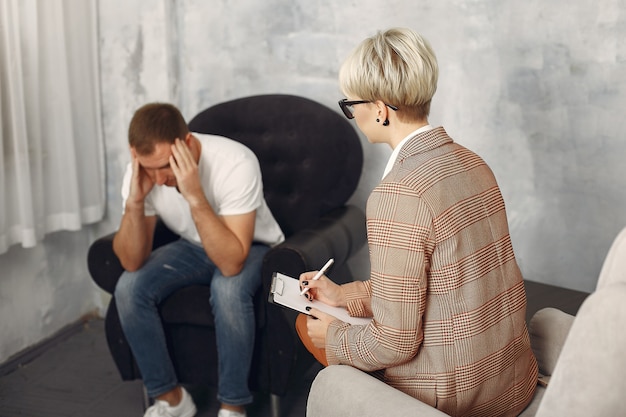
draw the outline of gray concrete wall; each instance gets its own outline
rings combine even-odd
[[[116,225],[120,215],[119,185],[123,166],[127,161],[125,130],[133,109],[147,101],[166,100],[179,104],[187,118],[213,103],[252,94],[269,93],[292,93],[312,98],[338,111],[337,71],[346,54],[363,38],[390,26],[407,26],[422,32],[432,43],[441,66],[439,88],[432,106],[431,125],[443,125],[458,142],[476,151],[487,160],[497,176],[506,201],[514,246],[525,278],[586,291],[593,290],[601,264],[612,239],[626,222],[626,164],[621,162],[626,153],[624,108],[626,104],[626,0],[527,1],[493,0],[353,2],[265,0],[158,2],[143,0],[109,0],[101,5],[101,31],[105,120],[108,155],[111,221]],[[364,140],[365,166],[362,181],[352,201],[363,206],[370,191],[378,181],[390,152],[384,145],[371,145]],[[364,250],[353,264],[360,274],[367,274],[367,254]]]

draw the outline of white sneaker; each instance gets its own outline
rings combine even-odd
[[[160,400],[156,400],[154,404],[146,410],[144,417],[194,417],[196,413],[196,407],[190,394],[181,386],[182,394],[182,398],[179,404],[175,406],[170,406],[168,402]]]
[[[240,412],[224,409],[220,409],[217,417],[247,417],[246,412]]]

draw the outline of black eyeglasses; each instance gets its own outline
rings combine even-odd
[[[353,119],[354,117],[351,108],[354,105],[358,104],[371,103],[371,101],[367,100],[358,100],[350,101],[346,99],[341,99],[338,103],[345,116],[349,119]],[[398,107],[385,103],[386,106],[395,111],[397,111]]]

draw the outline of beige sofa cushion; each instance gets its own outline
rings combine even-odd
[[[626,387],[624,380],[626,365],[626,335],[624,331],[626,324],[626,283],[613,283],[602,288],[589,296],[581,307],[571,328],[538,411],[537,417],[565,416],[570,417],[607,417],[626,416],[626,403],[623,398]]]
[[[553,372],[565,341],[575,317],[554,308],[548,308],[540,309],[531,319],[529,325],[529,332],[533,351],[538,362],[539,372],[544,376],[550,376]]]

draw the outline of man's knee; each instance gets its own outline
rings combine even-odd
[[[255,295],[261,284],[260,271],[256,275],[251,271],[244,270],[238,275],[231,277],[227,277],[217,274],[213,277],[211,284],[211,301],[214,306],[221,305],[227,306],[235,304],[246,304],[251,303]]]
[[[249,292],[244,281],[239,279],[239,276],[227,277],[219,275],[213,277],[211,284],[211,290],[212,298],[221,302],[226,303],[237,302],[246,298]]]
[[[114,295],[118,309],[122,313],[132,302],[134,298],[134,280],[133,273],[123,272],[119,279],[117,283],[114,291]]]

